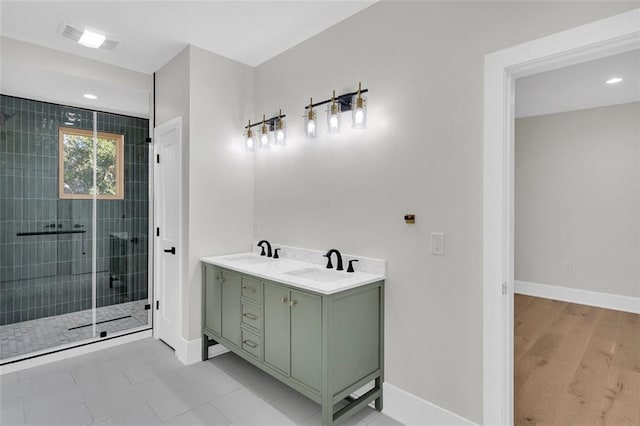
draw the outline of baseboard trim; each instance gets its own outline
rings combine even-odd
[[[520,294],[563,301],[621,311],[638,314],[640,314],[640,298],[583,290],[560,286],[537,283],[522,281],[514,281],[514,292]]]
[[[427,425],[453,425],[466,426],[477,425],[471,421],[463,417],[449,411],[437,405],[418,397],[391,384],[385,382],[383,386],[384,397],[383,398],[384,404],[383,413],[388,416],[406,425],[414,425],[418,426]]]
[[[185,365],[189,365],[201,362],[202,358],[202,354],[201,350],[202,340],[201,338],[194,339],[189,341],[180,336],[179,339],[180,344],[175,348],[175,354],[179,361]]]

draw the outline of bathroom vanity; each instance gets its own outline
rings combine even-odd
[[[373,401],[377,410],[382,410],[384,303],[384,275],[361,272],[350,273],[328,269],[322,265],[284,258],[273,259],[253,253],[202,258],[203,296],[203,361],[208,358],[208,339],[216,341],[254,365],[321,405],[323,426],[348,418]],[[370,387],[358,398],[353,394],[368,383]]]

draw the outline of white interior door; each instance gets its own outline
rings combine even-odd
[[[154,287],[155,307],[154,335],[176,349],[179,343],[181,326],[181,260],[182,256],[181,231],[181,184],[182,180],[181,151],[181,118],[179,117],[155,128],[155,198],[156,202],[155,217],[156,230]]]

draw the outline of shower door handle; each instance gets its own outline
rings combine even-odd
[[[174,255],[176,254],[176,250],[175,247],[170,248],[172,249],[165,249],[164,252],[167,253],[172,253],[170,254]]]

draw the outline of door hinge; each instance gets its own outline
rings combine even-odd
[[[160,163],[160,156],[158,153],[156,156],[157,163]]]
[[[144,309],[145,310],[150,310],[151,308],[151,304],[145,304]]]
[[[507,293],[507,284],[508,283],[504,282],[502,284],[502,295],[506,295]]]
[[[158,236],[159,238],[160,234],[160,230],[158,226],[156,229],[156,236]]]
[[[159,306],[160,304],[158,299],[156,302],[156,310],[159,310]]]
[[[152,139],[151,137],[147,137],[146,140],[147,143],[152,143]]]

